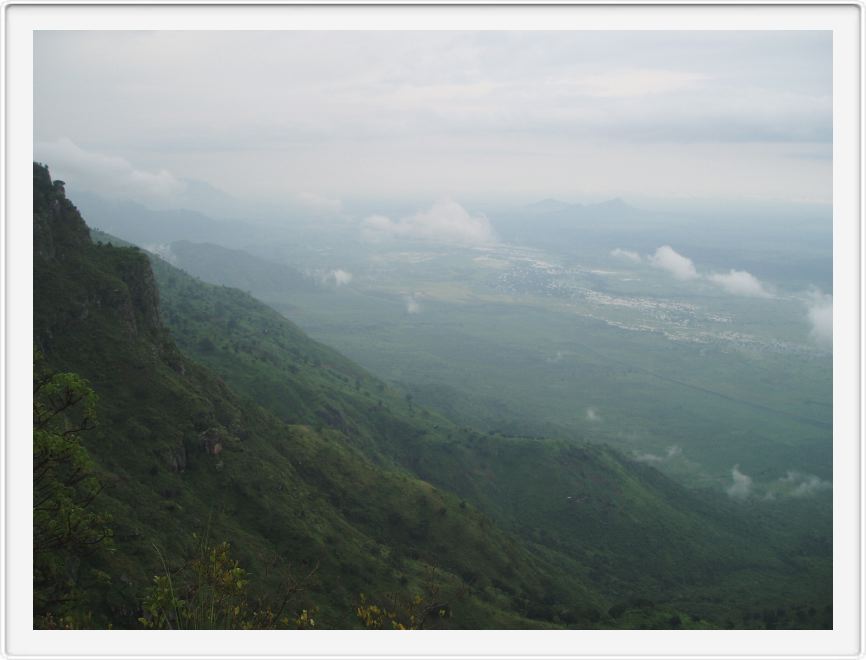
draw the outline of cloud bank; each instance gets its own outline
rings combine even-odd
[[[829,154],[832,143],[832,34],[827,31],[470,31],[181,31],[43,30],[34,34],[34,134],[39,142],[68,136],[82,145],[111,144],[130,162],[158,163],[181,177],[203,179],[237,196],[276,203],[285,200],[287,181],[298,191],[339,190],[342,196],[367,198],[386,187],[409,197],[424,198],[447,191],[462,195],[513,195],[522,199],[574,193],[576,171],[583,189],[606,195],[696,196],[740,199],[747,195],[832,200],[832,159],[801,154]],[[274,84],[275,70],[292,85]]]
[[[708,275],[707,279],[723,288],[724,290],[733,295],[749,297],[767,298],[772,297],[770,293],[758,279],[747,271],[741,271],[732,269],[727,273],[719,273]]]
[[[472,214],[455,201],[444,200],[436,203],[430,208],[395,221],[383,215],[373,215],[366,218],[361,224],[362,234],[367,240],[374,241],[389,239],[407,239],[461,245],[480,245],[493,242],[495,237],[491,224],[484,214]]]

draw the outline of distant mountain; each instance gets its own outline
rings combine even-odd
[[[76,196],[76,204],[92,226],[138,245],[155,245],[184,240],[198,240],[206,236],[209,240],[232,244],[245,234],[244,224],[237,221],[217,220],[196,211],[179,209],[171,210],[153,210],[133,201],[108,199],[89,193],[81,193]]]
[[[605,201],[589,204],[571,203],[549,198],[528,204],[520,210],[524,212],[539,214],[578,212],[585,212],[592,213],[601,211],[604,212],[622,212],[637,211],[637,209],[628,204],[621,197],[616,197]]]
[[[626,212],[635,208],[628,205],[622,198],[618,197],[598,203],[592,206],[598,209],[603,209],[609,211]]]
[[[291,291],[315,290],[317,286],[316,282],[290,266],[254,256],[242,250],[225,248],[211,243],[194,243],[187,241],[178,241],[162,247],[157,252],[160,256],[176,266],[208,282],[256,293],[261,298],[267,299],[272,295],[276,296]]]
[[[657,236],[660,229],[664,230],[665,215],[640,209],[630,205],[620,197],[592,204],[572,204],[550,199],[543,200],[520,208],[495,214],[491,219],[497,234],[506,242],[566,252],[583,249],[589,246],[606,252],[617,246],[616,242],[625,241],[629,244],[639,243],[641,247],[655,243],[657,248]]]
[[[554,199],[549,198],[526,205],[525,210],[530,213],[535,213],[539,214],[561,212],[577,207],[578,209],[581,205],[577,204],[573,204]]]

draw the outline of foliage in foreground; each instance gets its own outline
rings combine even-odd
[[[382,629],[409,630],[431,628],[441,628],[446,621],[451,618],[452,610],[451,601],[464,599],[466,592],[465,585],[447,597],[442,591],[442,586],[437,579],[435,566],[430,568],[424,578],[423,593],[409,595],[396,591],[386,595],[381,602],[368,601],[367,596],[361,593],[356,615],[366,629]]]
[[[163,575],[156,576],[143,601],[144,614],[138,621],[146,629],[272,629],[287,628],[310,629],[316,626],[314,613],[305,608],[290,614],[289,605],[292,596],[302,591],[312,576],[312,572],[301,581],[290,578],[285,581],[282,596],[279,603],[254,602],[249,592],[250,575],[231,554],[231,546],[226,542],[210,545],[206,536],[199,541],[196,555],[174,570],[168,568],[161,552],[157,549],[165,570]]]
[[[70,625],[82,616],[74,612],[82,589],[91,581],[107,582],[109,576],[98,570],[81,570],[82,560],[98,550],[110,548],[112,533],[109,517],[94,510],[91,505],[102,489],[102,484],[93,472],[93,464],[88,453],[81,443],[80,434],[93,428],[97,397],[87,382],[74,373],[59,373],[48,370],[41,354],[36,350],[34,358],[33,403],[33,484],[34,618],[47,626]]]

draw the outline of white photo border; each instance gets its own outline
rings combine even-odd
[[[863,238],[860,228],[862,213],[863,5],[859,2],[777,3],[739,1],[727,3],[548,3],[536,5],[504,3],[460,4],[271,3],[253,4],[133,4],[8,2],[2,6],[3,55],[2,118],[3,129],[2,232],[0,335],[5,388],[0,407],[2,418],[3,483],[0,519],[0,584],[5,585],[0,626],[0,653],[9,658],[28,657],[262,657],[605,657],[863,657],[863,570],[862,409]],[[833,49],[834,397],[833,465],[834,469],[834,629],[830,631],[247,631],[41,631],[32,629],[32,490],[31,451],[32,293],[33,30],[367,30],[371,29],[462,30],[833,30]]]

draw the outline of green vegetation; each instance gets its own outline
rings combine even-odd
[[[79,626],[87,620],[81,608],[85,588],[99,590],[99,583],[104,583],[107,577],[103,571],[81,564],[96,555],[101,556],[111,547],[112,532],[109,517],[91,507],[103,486],[93,472],[93,464],[81,441],[80,434],[92,428],[97,396],[77,374],[48,372],[40,353],[36,350],[34,367],[33,426],[33,495],[34,621],[38,627]]]
[[[104,489],[92,504],[113,518],[113,550],[94,563],[105,577],[103,593],[83,604],[93,626],[177,628],[309,626],[324,627],[600,628],[677,627],[828,627],[830,586],[829,548],[814,537],[783,527],[775,515],[742,509],[719,493],[693,491],[609,448],[569,438],[555,440],[479,431],[455,424],[306,335],[278,313],[240,291],[206,283],[103,234],[91,243],[86,225],[43,166],[34,166],[34,339],[51,369],[80,374],[100,397],[93,405],[101,423],[79,438]]]
[[[231,555],[230,545],[224,542],[211,546],[206,536],[200,540],[196,534],[192,537],[199,542],[198,554],[177,568],[170,570],[160,552],[165,574],[154,577],[154,583],[145,596],[143,606],[145,615],[138,619],[145,628],[198,630],[207,629],[267,629],[286,628],[309,629],[315,627],[315,620],[306,608],[291,617],[287,612],[292,598],[304,589],[305,584],[291,579],[284,583],[280,601],[273,604],[252,603],[248,592],[249,575]]]

